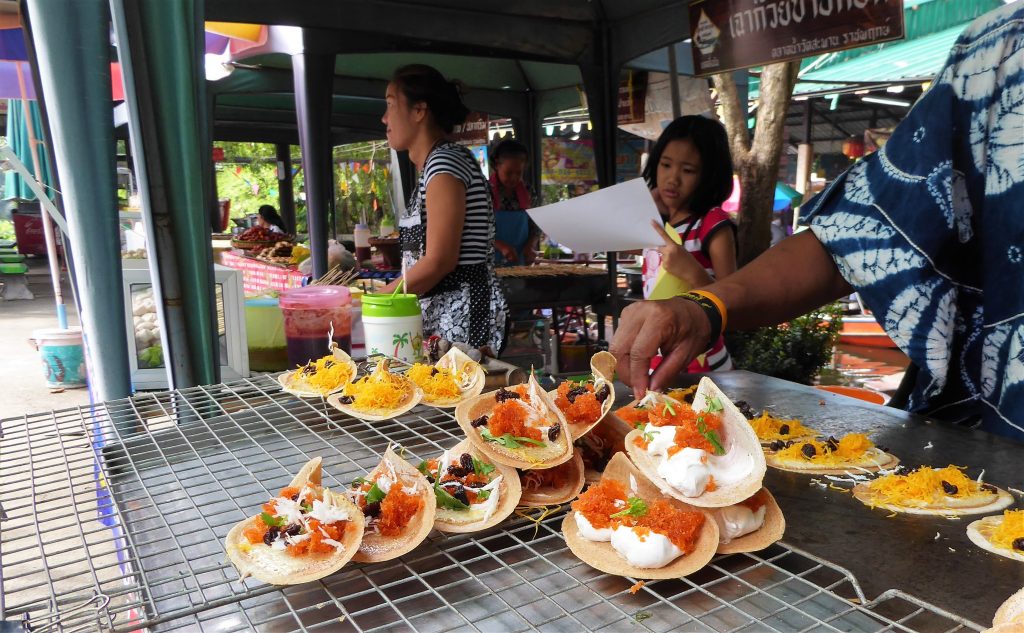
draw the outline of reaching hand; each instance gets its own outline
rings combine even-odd
[[[711,333],[711,325],[699,306],[690,300],[678,298],[659,301],[645,301],[633,304],[623,311],[609,351],[617,358],[617,370],[620,380],[632,387],[637,398],[642,397],[648,388],[661,389],[695,357],[706,350]],[[664,359],[652,376],[648,375],[651,359],[658,354],[660,349]]]

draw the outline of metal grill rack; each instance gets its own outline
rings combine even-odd
[[[413,465],[458,442],[461,432],[451,413],[422,406],[392,421],[372,423],[349,418],[320,401],[302,400],[283,393],[272,378],[263,376],[233,383],[137,397],[102,405],[1,421],[0,434],[0,621],[28,617],[34,625],[57,624],[62,630],[181,631],[198,629],[278,631],[619,630],[628,627],[709,631],[956,631],[982,628],[895,591],[868,602],[851,572],[781,543],[759,553],[724,556],[686,579],[650,582],[631,594],[632,580],[602,574],[573,557],[560,534],[561,511],[540,520],[519,518],[477,535],[432,535],[423,545],[397,561],[351,566],[318,582],[280,589],[251,579],[241,584],[221,545],[228,530],[289,482],[293,474],[310,456],[322,455],[326,486],[342,486],[373,468],[390,442],[400,443]],[[104,608],[84,608],[99,596],[110,599]]]

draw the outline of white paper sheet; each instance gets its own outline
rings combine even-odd
[[[664,242],[651,225],[651,220],[663,222],[643,178],[639,178],[564,201],[528,210],[529,215],[549,238],[579,253],[587,253],[607,251],[626,251],[661,246]]]

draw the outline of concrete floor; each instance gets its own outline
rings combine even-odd
[[[30,288],[35,296],[34,300],[0,301],[0,350],[4,351],[0,365],[0,382],[4,387],[4,394],[0,401],[0,419],[89,404],[89,395],[86,389],[70,389],[54,394],[48,387],[38,353],[30,341],[33,330],[58,327],[53,290],[46,258],[31,258],[26,261],[30,267],[28,275]],[[70,326],[79,322],[72,295],[69,281],[64,273],[63,292]]]

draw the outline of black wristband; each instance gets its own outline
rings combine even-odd
[[[706,349],[711,349],[722,334],[722,315],[715,303],[706,297],[695,293],[688,292],[679,295],[679,297],[690,301],[698,305],[702,310],[708,319],[711,326],[711,331]]]

